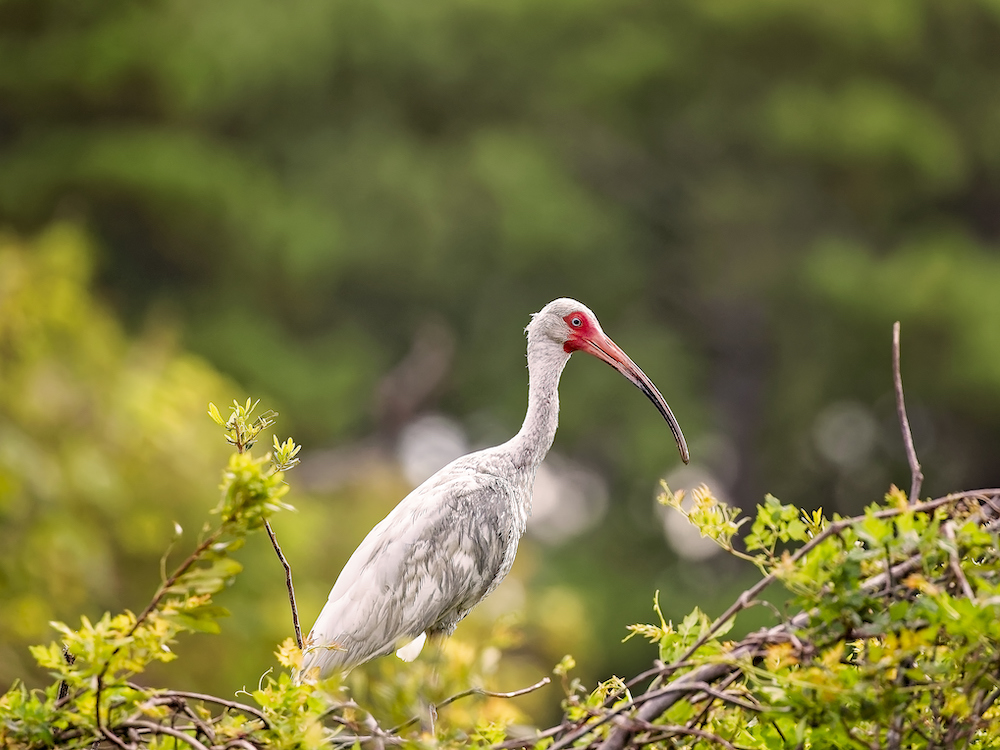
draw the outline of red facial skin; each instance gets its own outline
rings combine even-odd
[[[597,328],[583,311],[578,311],[565,316],[563,319],[570,331],[571,335],[564,344],[564,350],[568,353],[587,348],[586,341],[590,339],[597,333]],[[575,319],[580,321],[580,326],[576,326],[572,323]]]

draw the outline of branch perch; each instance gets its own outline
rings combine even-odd
[[[286,583],[291,610],[294,630],[297,645],[301,652],[303,648],[303,641],[297,608],[292,577],[291,567],[283,554],[274,532],[270,524],[269,520],[265,520],[264,525],[276,553],[285,571]]]

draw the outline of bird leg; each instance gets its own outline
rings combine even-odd
[[[437,718],[437,708],[435,703],[428,704],[429,728],[430,736],[435,737],[435,726]]]
[[[441,667],[444,661],[443,646],[448,634],[440,631],[433,631],[424,634],[427,638],[429,649],[425,660],[429,668],[429,673],[427,683],[427,693],[436,696],[440,688],[441,681],[440,677]],[[428,720],[425,727],[433,738],[435,735],[435,728],[438,715],[436,702],[425,699],[425,705],[427,712]]]

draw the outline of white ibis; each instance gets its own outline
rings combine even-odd
[[[308,678],[325,677],[394,651],[407,662],[418,656],[427,635],[451,635],[458,622],[497,587],[510,570],[531,509],[532,489],[537,469],[553,443],[558,417],[558,384],[564,367],[574,351],[584,351],[613,366],[650,399],[668,423],[685,464],[690,456],[678,423],[660,392],[630,358],[603,332],[594,314],[578,301],[564,298],[551,302],[533,317],[526,329],[529,384],[527,413],[521,428],[513,438],[501,445],[465,455],[448,464],[407,495],[366,537],[345,565],[306,641],[300,675]]]

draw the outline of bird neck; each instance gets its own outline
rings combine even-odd
[[[531,336],[529,331],[527,355],[529,376],[528,407],[521,429],[511,441],[515,464],[524,467],[537,468],[551,447],[558,425],[558,387],[561,375],[570,355],[558,344],[546,338],[538,340]]]

